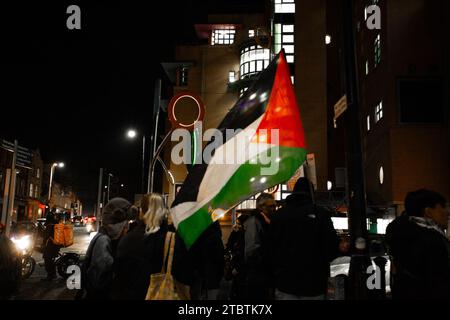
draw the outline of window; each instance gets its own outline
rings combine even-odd
[[[409,79],[399,79],[397,85],[398,89],[400,116],[400,123],[442,123],[445,118],[445,88],[444,81],[440,78],[413,78]]]
[[[255,30],[254,29],[250,29],[248,32],[248,34],[249,38],[253,38],[255,35]]]
[[[232,44],[234,43],[235,35],[235,30],[230,28],[231,29],[221,29],[213,30],[212,32],[211,41],[211,45],[227,45]]]
[[[294,36],[292,35],[284,35],[283,33],[282,42],[285,43],[294,43]]]
[[[36,178],[38,178],[39,180],[40,176],[40,168],[37,168],[36,171]]]
[[[286,57],[288,63],[294,63],[294,53],[295,49],[294,42],[294,24],[274,24],[274,50],[277,54],[281,49],[285,49]]]
[[[330,35],[326,35],[325,38],[325,44],[327,45],[331,43],[331,36]]]
[[[384,170],[382,166],[381,166],[379,170],[379,183],[382,185],[384,182]]]
[[[375,111],[375,123],[378,123],[383,117],[383,103],[381,102],[376,106]]]
[[[275,13],[295,13],[295,5],[294,0],[275,0]]]
[[[241,98],[244,94],[246,90],[247,91],[248,88],[246,87],[241,89],[240,90],[239,98],[240,96]]]
[[[39,189],[38,185],[35,185],[34,192],[34,198],[39,198]]]
[[[369,62],[370,61],[366,60],[365,67],[365,74],[368,75],[369,73]]]
[[[236,81],[235,75],[235,71],[230,71],[229,74],[229,80],[228,78],[229,83],[232,83]]]
[[[376,67],[380,64],[381,60],[381,37],[379,33],[376,38],[374,43],[375,55],[375,59],[374,66]]]
[[[283,25],[282,30],[283,33],[293,33],[294,31],[294,25]]]
[[[370,115],[368,115],[367,118],[367,131],[370,131]]]
[[[241,79],[248,77],[261,71],[267,67],[269,63],[270,57],[270,49],[265,49],[259,46],[253,45],[241,50],[240,64],[240,68],[241,74],[240,75]]]
[[[186,67],[182,67],[180,71],[179,87],[180,86],[187,86],[188,84],[188,68]]]
[[[29,189],[30,187],[29,192],[29,197],[33,197],[34,193],[34,187],[32,183],[30,183]]]
[[[291,81],[293,85],[294,83],[294,76],[291,76]]]

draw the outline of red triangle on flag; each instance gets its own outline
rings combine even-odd
[[[277,64],[277,69],[268,104],[266,110],[257,130],[256,135],[253,140],[262,143],[278,144],[280,146],[302,148],[306,148],[303,126],[300,116],[299,109],[290,75],[289,67],[286,60],[284,53],[280,52]],[[279,129],[278,141],[276,141],[277,138],[272,139],[271,129]]]

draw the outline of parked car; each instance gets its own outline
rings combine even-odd
[[[84,221],[83,216],[79,215],[77,215],[75,216],[71,219],[71,221],[75,226],[82,226],[86,223]]]

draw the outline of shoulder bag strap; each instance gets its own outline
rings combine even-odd
[[[161,273],[165,273],[166,267],[166,263],[168,259],[169,252],[169,248],[171,241],[173,232],[167,232],[166,234],[164,248],[163,263]]]
[[[170,241],[170,249],[168,253],[168,260],[167,273],[170,274],[172,269],[173,258],[174,254],[175,234],[176,233],[171,232]]]

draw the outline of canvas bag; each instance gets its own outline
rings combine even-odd
[[[174,279],[171,273],[173,260],[175,239],[175,233],[171,232],[167,232],[165,240],[163,262],[161,273],[152,274],[150,278],[150,283],[145,300],[190,300],[190,290],[189,286],[182,284]],[[166,266],[166,261],[167,263],[167,269]]]

